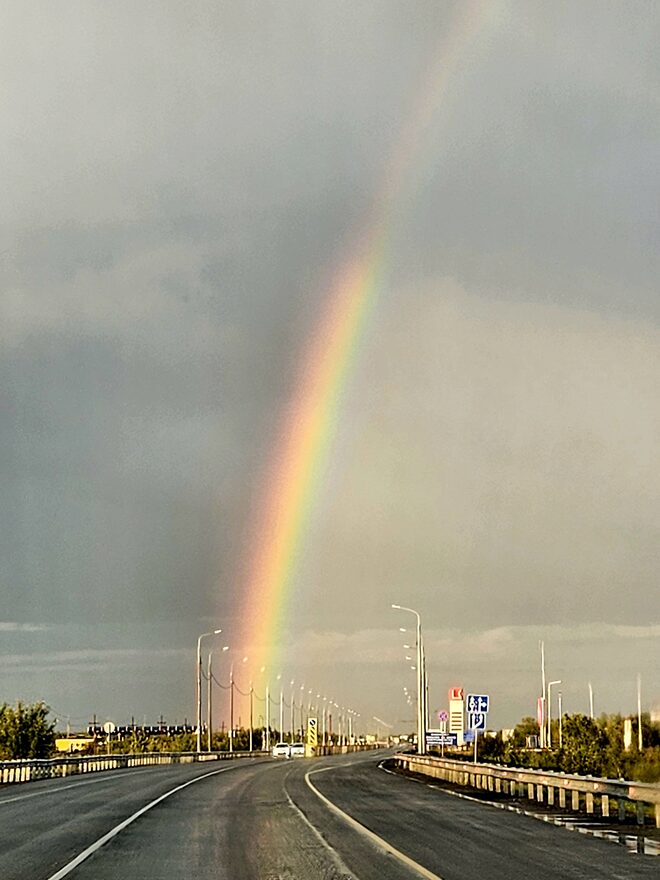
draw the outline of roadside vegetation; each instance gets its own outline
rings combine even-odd
[[[562,720],[562,744],[559,748],[559,721],[553,721],[552,740],[556,747],[542,750],[529,747],[530,737],[539,737],[539,726],[532,717],[524,718],[515,728],[512,736],[504,741],[501,734],[479,740],[479,759],[485,762],[536,769],[551,770],[570,774],[585,775],[644,782],[660,782],[660,724],[651,722],[649,713],[642,715],[642,735],[643,749],[639,751],[637,725],[633,723],[632,742],[628,750],[624,749],[624,718],[620,715],[603,715],[596,720],[583,715],[565,715]]]
[[[48,720],[49,708],[43,703],[25,704],[19,701],[14,708],[6,702],[0,706],[0,760],[47,758],[53,754],[55,745],[55,724]]]

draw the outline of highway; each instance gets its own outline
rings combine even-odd
[[[3,787],[0,791],[0,877],[4,880],[124,880],[173,880],[178,877],[205,880],[410,880],[416,877],[445,880],[528,880],[532,877],[574,880],[624,880],[658,877],[660,859],[629,854],[623,847],[578,835],[531,818],[452,796],[434,787],[379,770],[382,753],[369,752],[333,758],[291,761],[266,759],[142,768]]]

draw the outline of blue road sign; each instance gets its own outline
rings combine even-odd
[[[471,730],[485,730],[487,717],[486,713],[478,712],[470,712],[468,715],[468,728]]]
[[[468,693],[466,701],[466,711],[469,713],[487,713],[489,710],[489,695],[469,694]]]

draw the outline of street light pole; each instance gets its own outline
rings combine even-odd
[[[544,749],[546,740],[545,729],[546,703],[546,686],[545,663],[544,641],[540,640],[541,662],[542,693],[541,698],[541,716],[539,720],[540,747]]]
[[[417,624],[416,628],[417,658],[416,670],[417,676],[417,753],[422,755],[425,751],[425,721],[426,715],[425,702],[425,665],[422,641],[421,618],[419,612],[413,609],[396,604],[391,604],[393,609],[405,611],[415,615]]]
[[[212,685],[213,681],[212,668],[212,657],[213,651],[211,650],[208,655],[207,675],[208,679],[207,711],[208,717],[208,752],[212,751]],[[223,646],[222,652],[225,652],[229,650],[229,646]]]
[[[252,752],[253,750],[253,683],[254,682],[250,681],[249,690],[249,722],[250,726],[249,733],[249,751]]]
[[[233,753],[233,721],[234,699],[234,684],[233,671],[234,665],[233,659],[230,668],[230,716],[229,739],[229,752]]]
[[[268,753],[270,750],[270,691],[269,682],[267,682],[265,688],[266,709],[265,714],[265,749]],[[262,742],[262,749],[264,749],[264,745]]]
[[[552,686],[563,683],[560,680],[555,680],[548,683],[548,687],[547,728],[547,740],[548,748],[552,749],[552,740],[551,717],[551,690]]]
[[[638,720],[638,750],[641,752],[643,748],[642,719],[641,702],[642,702],[641,695],[641,673],[638,673],[637,678],[637,698]]]
[[[212,652],[209,650],[207,668],[207,680],[208,684],[207,699],[207,716],[208,720],[207,725],[207,730],[208,734],[207,741],[207,748],[208,752],[212,752]]]
[[[230,667],[230,719],[229,742],[229,753],[233,752],[234,713],[234,662],[233,658]],[[248,660],[247,656],[243,657],[241,662],[244,663]]]
[[[196,699],[197,721],[197,730],[196,741],[197,753],[201,752],[201,732],[202,698],[201,694],[202,686],[201,682],[202,680],[201,640],[205,638],[222,632],[221,628],[210,632],[201,634],[198,638],[197,643],[196,684]]]

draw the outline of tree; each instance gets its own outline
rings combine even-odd
[[[0,705],[0,759],[5,760],[50,757],[54,750],[55,732],[55,723],[48,721],[49,708],[42,702],[31,704],[24,704],[19,701],[15,709],[6,703]]]
[[[515,727],[512,734],[504,745],[503,755],[504,757],[504,763],[516,766],[527,766],[530,762],[530,754],[527,748],[527,738],[534,735],[538,740],[539,732],[539,726],[536,720],[528,716],[522,719]]]
[[[563,772],[571,774],[600,776],[603,772],[604,759],[607,751],[608,741],[607,735],[598,722],[583,715],[565,716],[563,727],[563,746],[559,754],[560,767]]]

